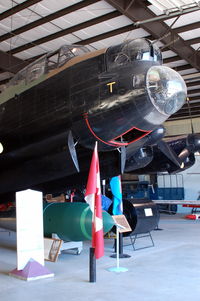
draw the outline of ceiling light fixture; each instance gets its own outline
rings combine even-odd
[[[165,8],[166,9],[161,8],[161,7],[165,6],[158,1],[156,0],[149,0],[149,2],[163,12],[163,14],[161,15],[156,16],[152,18],[140,21],[134,22],[134,26],[139,26],[142,24],[143,24],[160,20],[165,20],[169,18],[170,17],[174,17],[187,13],[193,12],[199,10],[200,10],[200,0],[198,3],[193,1],[193,3],[187,6],[185,5],[180,8],[174,7],[169,9]],[[187,0],[188,1],[190,0]],[[191,6],[192,5],[194,6]]]
[[[178,11],[182,11],[186,9],[193,8],[197,6],[199,7],[200,5],[200,1],[196,0],[165,0],[164,2],[161,0],[149,0],[150,3],[165,14],[168,14],[172,12]]]

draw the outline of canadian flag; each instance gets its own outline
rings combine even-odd
[[[99,162],[97,148],[97,142],[96,142],[94,150],[90,167],[89,173],[86,190],[85,197],[86,202],[88,203],[92,212],[92,247],[95,248],[95,254],[96,260],[104,255],[104,247],[103,226],[102,214],[101,197],[100,175],[99,164]]]

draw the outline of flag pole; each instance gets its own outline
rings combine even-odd
[[[101,190],[100,175],[99,162],[97,146],[97,141],[95,145],[90,166],[88,178],[86,187],[85,200],[89,205],[92,212],[92,246],[89,253],[89,282],[96,282],[96,259],[98,259],[104,255],[104,248],[103,225],[102,211],[101,200]]]
[[[117,233],[116,231],[117,237],[117,254],[116,252],[117,258],[117,271],[119,268],[119,231],[118,226],[116,227]]]
[[[112,191],[113,197],[113,207],[112,212],[113,210],[113,215],[122,215],[123,213],[122,191],[121,177],[119,174],[118,176],[112,177],[110,181],[111,193]],[[123,234],[118,232],[117,237],[115,240],[115,254],[113,254],[109,257],[116,258],[118,254],[119,258],[126,258],[131,257],[131,256],[127,254],[123,254]]]
[[[95,248],[90,247],[90,255],[89,253],[90,261],[89,277],[89,282],[93,282],[92,283],[96,282],[96,263],[95,252]]]

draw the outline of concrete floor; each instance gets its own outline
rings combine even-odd
[[[172,301],[196,300],[200,300],[200,220],[194,221],[184,219],[182,215],[178,214],[174,216],[161,215],[159,226],[163,231],[152,231],[155,247],[134,251],[131,245],[124,247],[124,252],[132,257],[120,260],[120,266],[128,268],[127,272],[121,273],[109,272],[107,268],[116,266],[116,259],[109,257],[113,252],[113,240],[105,239],[105,256],[97,261],[97,279],[96,283],[89,283],[89,260],[88,252],[90,245],[88,242],[84,243],[84,247],[81,255],[74,255],[72,251],[59,255],[58,263],[46,262],[46,267],[55,273],[55,277],[27,282],[10,277],[7,273],[16,267],[15,233],[11,233],[10,237],[7,232],[0,232],[0,301],[28,300],[41,301],[53,300],[64,301],[62,300],[79,301],[85,300],[92,301],[106,301],[110,300],[121,301],[129,300],[144,301]],[[147,246],[150,242],[147,237],[139,240],[140,246]],[[130,238],[125,238],[124,244],[130,243]]]

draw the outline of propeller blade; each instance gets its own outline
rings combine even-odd
[[[74,140],[72,134],[71,129],[69,132],[68,130],[67,137],[67,141],[69,152],[71,156],[71,158],[73,162],[74,166],[76,170],[76,172],[80,172],[78,160],[76,151],[75,146]]]
[[[190,119],[191,127],[192,134],[194,134],[193,120],[192,119],[191,110],[188,96],[186,100],[187,102],[189,114]]]
[[[179,153],[178,157],[182,162],[184,162],[186,158],[190,155],[190,151],[186,146],[186,148],[182,150],[180,154]]]
[[[173,150],[165,141],[161,140],[157,143],[159,149],[163,152],[166,157],[173,162],[176,166],[181,167],[181,163],[182,163],[178,156],[177,155]]]
[[[125,146],[122,146],[120,149],[120,164],[121,174],[123,174],[125,169],[126,157],[126,150]]]

